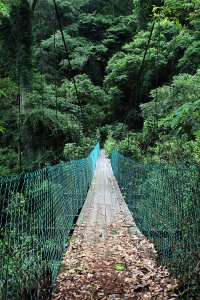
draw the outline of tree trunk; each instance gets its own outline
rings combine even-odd
[[[37,0],[33,0],[31,8],[33,15],[36,7],[37,1]]]

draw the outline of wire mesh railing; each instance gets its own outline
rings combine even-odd
[[[55,280],[64,254],[71,229],[73,228],[74,220],[84,202],[91,183],[99,151],[99,145],[98,143],[88,157],[80,160],[63,163],[32,172],[13,177],[0,177],[0,299],[5,300],[10,300],[47,299]]]
[[[200,186],[199,182],[200,176],[199,168],[192,166],[187,166],[181,163],[174,165],[166,163],[150,163],[140,162],[127,158],[115,151],[112,151],[111,160],[113,171],[118,183],[136,223],[141,232],[154,243],[159,254],[160,260],[179,278],[181,283],[187,285],[187,295],[185,299],[189,299],[189,294],[192,295],[199,291],[200,287]]]

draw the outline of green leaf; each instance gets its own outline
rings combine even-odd
[[[120,264],[116,264],[115,266],[115,270],[120,271],[124,270],[125,269],[124,265]]]
[[[2,96],[6,97],[6,93],[2,90],[0,88],[0,96]]]
[[[197,136],[195,137],[200,137],[200,130],[197,130],[193,132],[193,135]]]
[[[4,3],[0,2],[0,12],[3,16],[7,16],[8,18],[9,14],[9,5]]]
[[[200,112],[199,111],[195,111],[190,114],[195,117],[199,117],[200,116]]]
[[[171,122],[171,127],[173,128],[177,126],[180,120],[180,115],[177,115]]]
[[[118,231],[114,230],[113,229],[111,233],[113,234],[111,235],[117,235],[118,233]]]
[[[69,273],[72,274],[76,273],[76,270],[74,269],[69,269]]]
[[[6,130],[4,126],[4,121],[0,120],[0,132],[2,133]]]

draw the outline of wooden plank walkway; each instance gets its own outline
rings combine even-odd
[[[154,248],[152,244],[144,238],[137,228],[134,222],[131,214],[123,198],[113,174],[110,162],[105,156],[104,150],[101,150],[91,187],[90,188],[71,240],[66,253],[63,259],[62,265],[56,283],[56,287],[52,296],[51,300],[124,300],[177,300],[171,296],[174,292],[168,292],[168,288],[172,281],[167,270],[157,265]]]
[[[95,171],[93,180],[90,188],[84,205],[82,209],[81,213],[77,222],[77,226],[86,225],[94,227],[97,227],[102,230],[102,238],[106,239],[108,227],[112,224],[117,224],[116,216],[121,213],[123,214],[125,219],[126,225],[130,227],[129,229],[131,233],[136,234],[142,237],[142,235],[138,228],[137,228],[132,216],[125,202],[113,173],[111,165],[110,160],[106,158],[105,154],[105,150],[101,150],[100,153]]]

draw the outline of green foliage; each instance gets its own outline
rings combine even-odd
[[[0,254],[0,260],[8,263],[2,264],[1,275],[2,273],[1,291],[8,291],[8,296],[17,299],[23,298],[29,290],[36,288],[35,285],[39,284],[38,280],[41,280],[40,284],[42,284],[42,279],[45,263],[42,258],[41,254],[36,257],[35,253],[39,251],[39,240],[36,234],[28,233],[28,230],[21,232],[20,231],[23,226],[22,223],[25,218],[28,226],[30,223],[30,215],[28,215],[27,208],[28,199],[20,192],[12,191],[10,195],[10,201],[5,201],[2,207],[2,214],[5,219],[9,227],[1,227],[0,245],[0,249],[4,249]],[[13,222],[13,216],[15,216],[15,222]],[[1,248],[2,244],[4,248]],[[40,261],[40,267],[38,264]],[[38,277],[36,274],[37,271]]]
[[[169,161],[173,162],[182,161],[189,163],[199,164],[200,160],[199,143],[199,137],[194,140],[188,141],[187,138],[182,137],[182,139],[175,137],[162,136],[162,138],[160,138],[160,141],[156,143],[154,147],[148,149],[151,160],[152,159],[157,162],[162,161]]]
[[[12,150],[14,149],[5,148],[1,148],[0,151],[0,172],[1,176],[5,176],[9,174],[9,175],[16,174],[18,171],[18,157],[16,151]]]
[[[134,16],[131,15],[126,17],[121,17],[115,18],[114,22],[111,27],[107,29],[106,35],[103,41],[103,44],[107,47],[109,51],[108,53],[112,55],[112,54],[116,53],[117,49],[119,51],[124,44],[125,43],[131,41],[133,34],[136,32],[137,26]]]
[[[128,127],[125,123],[115,122],[117,123],[107,124],[100,128],[101,139],[103,143],[107,138],[108,136],[112,137],[117,140],[121,140],[126,133],[128,129]]]
[[[195,10],[195,4],[199,2],[198,1],[192,0],[191,1],[187,0],[179,0],[175,1],[171,0],[165,0],[165,5],[167,8],[170,13],[171,11],[171,15],[175,16],[177,19],[181,21],[181,23],[186,24],[190,21],[191,14],[193,14]]]
[[[70,71],[58,24],[54,23],[53,2],[41,0],[36,5],[33,21],[28,1],[1,1],[2,15],[0,47],[2,54],[0,61],[2,79],[0,83],[2,111],[1,119],[7,131],[2,132],[1,149],[7,148],[10,140],[9,149],[18,155],[19,144],[18,119],[19,97],[21,96],[23,113],[21,117],[22,149],[25,169],[54,163],[64,159],[63,152],[65,144],[74,144],[79,146],[83,137],[92,137],[98,128],[103,142],[108,139],[105,146],[111,150],[117,140],[121,140],[121,152],[141,158],[141,153],[151,157],[159,156],[156,149],[166,143],[182,140],[186,143],[196,143],[199,133],[199,99],[194,95],[199,93],[198,84],[199,50],[199,26],[198,17],[199,3],[187,0],[174,2],[170,0],[134,1],[119,1],[79,0],[74,4],[67,0],[58,2],[59,13],[72,67]],[[145,51],[149,38],[153,17],[156,22],[142,70],[140,70]],[[143,130],[134,135],[133,143],[126,137],[128,131],[141,130],[143,120]],[[79,107],[74,86],[70,79],[74,74],[81,107]],[[21,89],[20,96],[16,70],[17,63],[21,74]],[[17,47],[13,47],[13,33],[17,38],[19,30],[22,34],[19,36]],[[30,73],[33,65],[35,73]],[[142,102],[141,113],[138,107]],[[178,76],[179,72],[186,73]],[[156,86],[160,87],[155,91]]]
[[[184,56],[179,60],[178,67],[179,67],[181,72],[186,73],[194,74],[196,70],[200,68],[200,60],[199,56],[200,42],[198,41],[193,41],[187,48],[184,53]]]
[[[8,105],[16,104],[17,100],[18,92],[18,88],[17,84],[10,78],[9,77],[5,78],[1,78],[0,81],[0,97],[1,105],[4,107],[2,108],[7,108],[10,106]]]
[[[161,120],[159,124],[167,127],[169,126],[173,129],[179,127],[181,131],[183,129],[184,133],[189,134],[196,132],[199,127],[198,120],[199,122],[200,114],[200,100],[198,100],[193,102],[188,102],[179,107],[175,108],[171,114],[167,115],[165,119]]]
[[[110,137],[105,141],[104,146],[104,148],[107,156],[110,157],[111,154],[114,149],[116,149],[117,142],[111,137]]]
[[[9,6],[5,3],[1,1],[0,4],[0,14],[3,16],[9,16]]]
[[[128,157],[131,157],[137,160],[141,160],[142,158],[142,154],[137,141],[135,138],[135,134],[129,135],[128,133],[128,136],[120,142],[117,146],[116,150],[120,152],[122,154]]]
[[[76,121],[72,118],[68,117],[60,112],[55,113],[55,111],[51,109],[32,109],[26,111],[23,124],[26,128],[28,137],[31,135],[31,139],[26,140],[26,150],[29,155],[27,158],[27,162],[29,162],[34,168],[38,167],[35,163],[40,160],[39,166],[46,164],[56,163],[56,161],[63,159],[62,150],[66,141],[76,140],[77,142],[80,138],[80,130],[79,126]],[[38,140],[38,136],[41,136],[42,140]],[[44,145],[48,149],[47,153],[45,150]],[[28,149],[34,149],[34,152],[33,152]],[[34,162],[34,158],[37,160]],[[43,153],[41,158],[41,153]]]
[[[86,13],[88,14],[82,14],[79,23],[79,32],[81,36],[84,36],[97,41],[101,40],[105,35],[106,30],[110,27],[111,23],[111,18],[104,16],[96,14],[97,15],[90,14]]]
[[[7,17],[9,17],[11,11],[11,7],[14,5],[20,4],[19,3],[20,0],[0,0],[0,16]],[[1,20],[0,23],[1,25]]]
[[[153,159],[158,160],[173,161],[182,160],[186,161],[199,162],[199,154],[196,150],[200,125],[200,117],[199,113],[200,109],[199,92],[200,94],[199,85],[199,71],[195,75],[183,74],[174,77],[170,86],[163,86],[151,92],[152,96],[155,100],[141,105],[142,113],[144,119],[143,136],[143,145],[148,153]]]
[[[160,85],[166,81],[166,77],[170,77],[169,71],[176,55],[179,59],[180,53],[171,50],[176,48],[174,47],[176,37],[180,34],[181,28],[180,26],[175,26],[174,23],[168,20],[163,20],[156,23],[155,26],[146,59],[144,63],[142,73],[140,69],[144,55],[144,50],[148,41],[151,27],[148,27],[148,31],[141,31],[136,34],[133,41],[123,46],[123,52],[117,52],[109,61],[106,70],[107,75],[105,76],[104,83],[105,89],[109,96],[112,108],[117,116],[117,118],[121,111],[125,111],[124,106],[130,110],[130,104],[137,107],[139,101],[145,102],[149,101],[149,93],[155,85],[155,78],[159,78],[156,83]],[[140,82],[138,82],[138,77],[140,71]],[[158,48],[158,38],[159,40],[159,51]],[[187,32],[186,37],[190,36]]]
[[[81,139],[80,144],[76,143],[69,143],[65,144],[64,149],[64,157],[66,161],[72,160],[76,160],[81,159],[87,156],[89,156],[88,155],[94,147],[96,143],[96,142],[95,138],[88,138],[85,137]]]
[[[161,126],[171,127],[172,129],[176,128],[178,133],[181,134],[187,133],[191,137],[192,132],[199,129],[200,124],[199,123],[200,120],[199,115],[199,107],[200,103],[198,98],[200,92],[199,85],[200,81],[199,72],[193,76],[192,75],[184,74],[174,77],[171,87],[163,87],[160,89],[158,89],[158,101],[156,105],[156,116],[160,119],[162,119],[159,124]],[[142,105],[142,108],[145,113],[145,106],[148,107],[153,106],[153,102],[146,104]],[[152,94],[155,100],[155,91]],[[162,102],[162,107],[158,104]],[[165,118],[161,118],[165,116]]]
[[[132,133],[129,132],[127,136],[120,141],[113,138],[111,133],[110,135],[106,141],[105,140],[104,148],[106,152],[107,156],[111,157],[110,156],[113,150],[115,150],[124,155],[128,157],[131,157],[137,160],[141,160],[143,157],[138,141],[136,139],[136,134]]]
[[[148,23],[151,19],[153,14],[153,7],[156,6],[160,7],[163,3],[163,1],[161,0],[145,0],[147,1],[141,0],[133,0],[135,10],[137,18],[137,22],[140,30],[143,29],[145,29]]]
[[[5,125],[4,121],[0,120],[0,133],[3,133],[5,130],[4,124]]]
[[[133,4],[132,0],[124,0],[123,2],[119,0],[112,1],[100,0],[88,0],[90,1],[86,1],[83,6],[83,10],[89,12],[89,13],[93,13],[95,12],[100,13],[103,15],[109,15],[113,14],[115,16],[131,14],[133,8]]]

